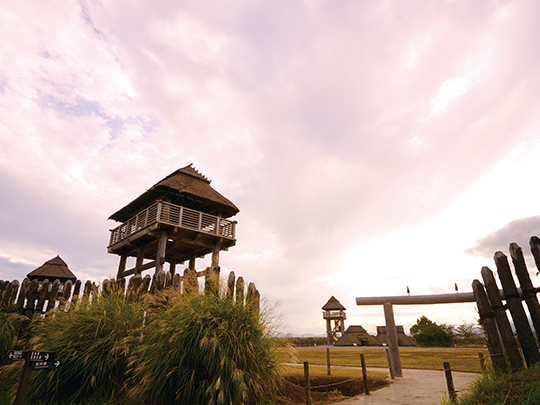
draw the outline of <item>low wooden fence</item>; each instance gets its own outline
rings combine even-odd
[[[199,293],[201,289],[205,295],[218,293],[220,288],[219,276],[220,270],[218,266],[198,272],[186,269],[183,275],[177,274],[173,275],[169,272],[161,272],[152,276],[146,275],[143,279],[140,274],[132,277],[126,284],[125,278],[118,281],[112,279],[103,281],[100,286],[88,280],[83,284],[80,279],[73,283],[69,281],[62,283],[57,280],[51,283],[47,280],[40,282],[26,278],[20,284],[18,280],[8,281],[0,280],[0,308],[4,311],[11,312],[15,311],[30,316],[37,314],[45,314],[56,307],[62,308],[68,304],[73,306],[81,299],[90,299],[100,292],[115,289],[120,291],[128,297],[151,293],[172,287],[183,293]],[[243,277],[236,277],[234,272],[230,272],[227,281],[226,296],[251,307],[254,311],[259,312],[260,294],[253,283],[249,283],[246,290]],[[203,286],[200,286],[198,277],[204,276]]]
[[[512,370],[516,371],[540,362],[540,356],[536,339],[522,303],[526,304],[530,318],[536,332],[540,332],[540,306],[536,295],[538,290],[532,284],[521,247],[515,243],[511,243],[509,248],[514,270],[520,285],[518,290],[513,276],[507,256],[499,251],[495,253],[494,258],[498,276],[502,287],[502,292],[498,287],[493,273],[487,266],[481,269],[483,284],[478,280],[474,280],[472,284],[473,292],[478,308],[480,319],[486,335],[486,339],[493,366],[496,371],[506,371],[509,366]],[[540,239],[534,235],[530,240],[530,248],[537,267],[540,271]],[[514,334],[508,316],[508,312],[512,318],[517,337]]]

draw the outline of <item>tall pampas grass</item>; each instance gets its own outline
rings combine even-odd
[[[194,294],[182,295],[173,288],[152,297],[144,334],[131,358],[130,396],[153,403],[170,404],[251,404],[276,391],[279,379],[278,366],[271,339],[267,335],[267,323],[264,313],[217,294],[202,295]]]
[[[140,336],[144,313],[144,306],[142,300],[126,300],[123,293],[112,290],[95,296],[91,302],[84,300],[76,307],[68,311],[58,310],[44,318],[36,319],[34,325],[34,336],[31,342],[34,350],[54,351],[61,364],[58,369],[48,372],[41,371],[33,373],[29,395],[29,403],[45,398],[51,403],[65,403],[89,401],[93,404],[92,398],[110,398],[120,395],[124,389],[125,375],[128,364],[128,357],[132,354],[136,341],[135,336]]]

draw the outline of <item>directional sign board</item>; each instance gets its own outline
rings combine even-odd
[[[29,361],[34,362],[50,361],[54,360],[56,352],[32,351],[30,351],[29,360]]]
[[[27,360],[31,362],[36,362],[51,361],[55,359],[55,352],[35,351],[29,351],[13,350],[9,352],[8,357],[11,361]]]
[[[54,369],[58,368],[60,364],[60,360],[55,360],[53,361],[43,361],[33,362],[33,370],[41,370]]]
[[[16,350],[11,350],[8,355],[8,358],[13,361],[25,360],[25,357],[26,351]]]

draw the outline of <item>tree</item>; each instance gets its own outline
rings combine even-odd
[[[454,339],[453,327],[451,325],[441,324],[439,325],[423,316],[418,319],[416,324],[411,327],[410,332],[413,338],[419,346],[428,347],[450,347]]]
[[[465,346],[480,345],[484,342],[484,338],[479,331],[477,327],[474,323],[468,323],[464,322],[464,323],[460,325],[455,328],[455,334],[456,340],[460,346]]]

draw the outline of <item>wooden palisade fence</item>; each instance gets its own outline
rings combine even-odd
[[[68,304],[75,305],[81,299],[90,299],[100,292],[98,286],[90,281],[83,283],[78,279],[74,284],[70,281],[61,284],[58,280],[52,283],[47,280],[40,282],[26,278],[19,284],[18,280],[8,281],[0,280],[0,308],[4,311],[11,312],[15,311],[29,316],[45,314],[56,307],[62,308]],[[198,271],[186,269],[183,275],[177,274],[173,275],[169,272],[160,272],[151,277],[147,275],[143,278],[140,274],[133,276],[129,281],[127,287],[125,278],[118,281],[114,279],[102,281],[101,292],[113,289],[117,289],[125,294],[126,298],[174,287],[183,293],[196,293],[200,291],[198,277],[205,276],[203,291],[205,295],[219,293],[219,267]],[[236,278],[235,273],[231,272],[227,280],[226,296],[251,307],[258,314],[260,302],[260,295],[254,284],[250,282],[245,292],[244,280],[241,276]]]
[[[477,303],[480,319],[485,331],[487,343],[495,371],[506,371],[508,364],[513,372],[540,362],[538,346],[522,302],[525,301],[531,319],[535,330],[540,332],[540,306],[536,296],[537,290],[532,283],[525,262],[522,250],[516,243],[511,243],[509,249],[515,272],[520,285],[518,289],[511,271],[507,256],[499,251],[494,254],[494,261],[502,288],[502,292],[498,287],[493,272],[487,267],[482,268],[481,273],[484,284],[477,280],[473,281],[472,286],[475,299]],[[540,239],[533,235],[530,240],[530,248],[537,267],[540,271]],[[507,310],[511,315],[517,336],[516,340],[507,315]]]

